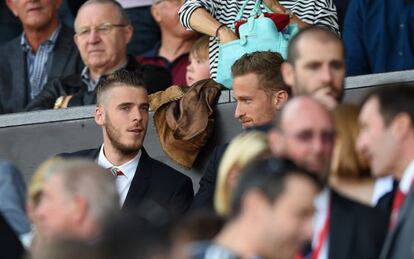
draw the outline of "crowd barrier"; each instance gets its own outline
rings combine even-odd
[[[86,106],[57,110],[51,110],[4,115],[0,116],[0,159],[10,160],[21,169],[26,181],[41,162],[51,156],[64,152],[71,152],[83,149],[98,147],[102,141],[101,129],[96,125],[93,118],[94,106]],[[214,146],[227,142],[235,135],[241,131],[240,125],[234,117],[235,104],[229,91],[223,91],[216,109],[216,119],[214,133],[199,155],[193,168],[189,169],[182,167],[170,160],[162,150],[152,122],[152,112],[150,116],[148,130],[144,146],[151,156],[166,163],[191,177],[196,188],[198,188],[198,182],[208,158],[208,154]],[[414,70],[353,77],[346,78],[345,102],[359,103],[367,92],[376,87],[397,83],[414,85]]]

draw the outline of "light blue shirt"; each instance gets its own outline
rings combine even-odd
[[[52,51],[55,45],[58,36],[61,29],[61,25],[59,24],[58,28],[53,32],[49,39],[41,43],[36,53],[33,53],[33,50],[26,38],[24,32],[21,36],[21,45],[23,50],[26,55],[26,64],[27,74],[29,85],[30,100],[38,95],[43,88],[47,81],[49,69],[51,65],[53,57],[52,55]]]

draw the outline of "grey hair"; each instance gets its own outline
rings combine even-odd
[[[117,10],[121,18],[121,23],[128,25],[132,24],[131,23],[127,14],[121,4],[116,1],[112,0],[89,0],[84,3],[81,6],[78,11],[78,13],[85,7],[89,5],[96,4],[110,4],[114,6]],[[76,26],[78,15],[77,15],[75,19],[75,28]]]
[[[110,173],[92,161],[84,159],[62,159],[48,168],[44,175],[44,181],[55,175],[61,177],[63,190],[62,191],[67,198],[72,198],[75,196],[80,196],[87,200],[90,214],[101,224],[104,224],[110,217],[120,209],[119,200],[114,178]]]

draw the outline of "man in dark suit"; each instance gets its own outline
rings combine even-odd
[[[21,21],[24,31],[22,35],[4,45],[0,50],[0,114],[5,113],[9,113],[22,111],[30,101],[39,94],[47,82],[54,78],[65,76],[75,73],[80,73],[83,67],[83,63],[76,47],[73,41],[73,31],[59,22],[58,17],[58,9],[61,3],[61,0],[40,1],[6,0],[6,3],[11,10]]]
[[[123,209],[132,209],[138,206],[143,200],[149,200],[168,209],[174,214],[181,214],[187,210],[193,199],[193,191],[191,179],[168,166],[151,158],[142,146],[147,131],[149,102],[147,91],[139,73],[119,70],[105,79],[97,90],[97,104],[95,118],[96,123],[102,127],[103,137],[103,144],[100,148],[73,153],[71,156],[82,156],[97,160],[98,164],[105,168],[111,168],[116,177],[116,181]]]
[[[414,105],[412,101],[414,97],[414,88],[408,86],[392,85],[392,86],[381,88],[371,93],[364,101],[359,118],[359,122],[361,127],[357,142],[357,147],[369,160],[373,174],[378,177],[383,176],[392,175],[398,183],[392,202],[388,234],[381,253],[380,259],[409,258],[413,258],[414,236],[414,192],[412,187],[414,180]]]
[[[80,8],[75,20],[75,32],[74,39],[81,55],[82,59],[86,66],[81,73],[76,73],[50,81],[39,95],[27,105],[26,110],[33,110],[59,108],[65,108],[71,106],[91,105],[96,103],[96,87],[103,78],[117,70],[124,68],[131,71],[140,70],[142,74],[148,90],[150,93],[165,89],[171,85],[171,76],[167,70],[163,68],[149,65],[143,66],[136,62],[134,58],[127,56],[127,46],[131,39],[133,30],[127,15],[122,7],[118,2],[110,0],[102,0],[100,1],[86,1]]]
[[[314,224],[315,230],[313,235],[312,248],[313,258],[324,259],[341,259],[352,258],[361,259],[378,258],[386,234],[388,223],[388,215],[380,210],[366,206],[342,196],[327,186],[314,201],[316,210]],[[286,156],[316,174],[321,180],[326,182],[329,171],[334,146],[335,132],[333,120],[327,108],[316,100],[310,97],[296,97],[286,104],[280,115],[275,119],[274,128],[269,133],[269,142],[273,153],[278,156]]]

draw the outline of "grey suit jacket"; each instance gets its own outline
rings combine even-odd
[[[396,225],[392,231],[388,233],[384,244],[381,252],[380,259],[410,259],[414,258],[414,188],[411,188],[411,190],[408,194],[401,208],[397,221]]]
[[[8,162],[4,161],[0,161],[0,213],[4,216],[6,220],[13,229],[17,235],[21,235],[30,231],[30,223],[25,211],[25,203],[26,187],[21,172],[14,166]]]
[[[26,57],[20,45],[20,35],[0,48],[0,114],[18,112],[23,110],[30,100],[30,94],[27,74]],[[62,25],[62,27],[53,50],[52,62],[49,68],[48,81],[54,78],[67,76],[71,74],[80,73],[84,66],[79,54],[78,50],[73,40],[74,31]]]

